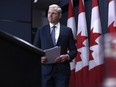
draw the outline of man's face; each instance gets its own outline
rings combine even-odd
[[[50,23],[54,23],[54,24],[58,22],[61,16],[61,14],[54,9],[53,8],[49,8],[48,13],[48,20]]]

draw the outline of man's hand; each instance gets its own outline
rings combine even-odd
[[[44,56],[42,57],[41,58],[41,63],[43,64],[47,62],[47,58]]]
[[[68,60],[68,55],[66,53],[65,55],[61,55],[58,57],[57,57],[55,61],[57,62],[55,63],[59,63],[64,62]]]

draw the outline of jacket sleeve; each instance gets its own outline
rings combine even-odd
[[[76,57],[77,53],[76,45],[74,44],[76,44],[76,40],[74,40],[73,34],[71,29],[69,28],[70,29],[69,34],[70,32],[69,37],[69,47],[68,45],[69,54],[68,52],[69,57],[69,61],[71,61]]]
[[[35,35],[35,36],[34,40],[33,45],[39,48],[41,48],[40,42],[41,44],[40,35],[40,29],[38,29]]]

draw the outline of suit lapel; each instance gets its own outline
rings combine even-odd
[[[53,46],[52,38],[50,32],[50,27],[51,26],[47,25],[46,30],[46,41],[47,39],[49,43]]]
[[[63,28],[61,24],[60,28],[60,32],[59,37],[57,42],[57,46],[58,45],[62,38],[63,32]]]

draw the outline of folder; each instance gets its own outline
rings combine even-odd
[[[47,62],[44,64],[50,64],[55,63],[55,59],[60,56],[60,52],[61,48],[60,46],[55,46],[55,47],[48,49],[44,50],[46,58],[47,58]]]

